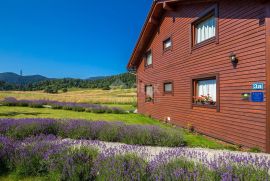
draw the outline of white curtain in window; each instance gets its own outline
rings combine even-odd
[[[153,86],[146,86],[146,96],[149,97],[153,98]]]
[[[196,26],[196,43],[199,43],[210,38],[214,37],[216,33],[216,25],[215,16],[212,16],[212,17],[200,23]]]
[[[147,55],[146,59],[147,61],[147,65],[151,65],[152,63],[152,53],[150,51]]]
[[[216,80],[204,80],[202,81],[198,81],[198,95],[196,96],[209,96],[214,100],[212,101],[216,101]]]

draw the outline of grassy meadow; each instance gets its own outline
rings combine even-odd
[[[65,93],[51,94],[45,93],[42,91],[1,91],[0,94],[0,100],[6,97],[13,97],[20,100],[21,99],[33,100],[44,99],[54,100],[64,102],[88,103],[107,104],[114,104],[112,105],[119,104],[117,105],[123,108],[129,108],[131,104],[132,105],[136,104],[136,89],[114,89],[110,90],[90,89],[72,89]]]

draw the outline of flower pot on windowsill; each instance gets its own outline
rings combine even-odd
[[[144,100],[147,102],[153,102],[154,99],[152,97],[148,97]]]
[[[203,102],[195,102],[196,105],[205,105],[205,103]]]

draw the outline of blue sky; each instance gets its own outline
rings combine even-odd
[[[60,0],[9,0],[0,2],[0,72],[12,72],[19,73],[21,68],[26,75],[40,74],[49,77],[61,78],[62,77],[85,78],[93,76],[110,75],[121,73],[126,71],[126,66],[134,47],[153,0]]]

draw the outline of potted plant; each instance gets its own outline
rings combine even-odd
[[[146,98],[146,102],[152,102],[154,99],[152,97],[148,96]]]
[[[213,101],[212,96],[211,98],[209,94],[206,96],[202,95],[197,97],[195,95],[194,99],[194,103],[200,105],[215,105],[216,103],[217,102]]]

